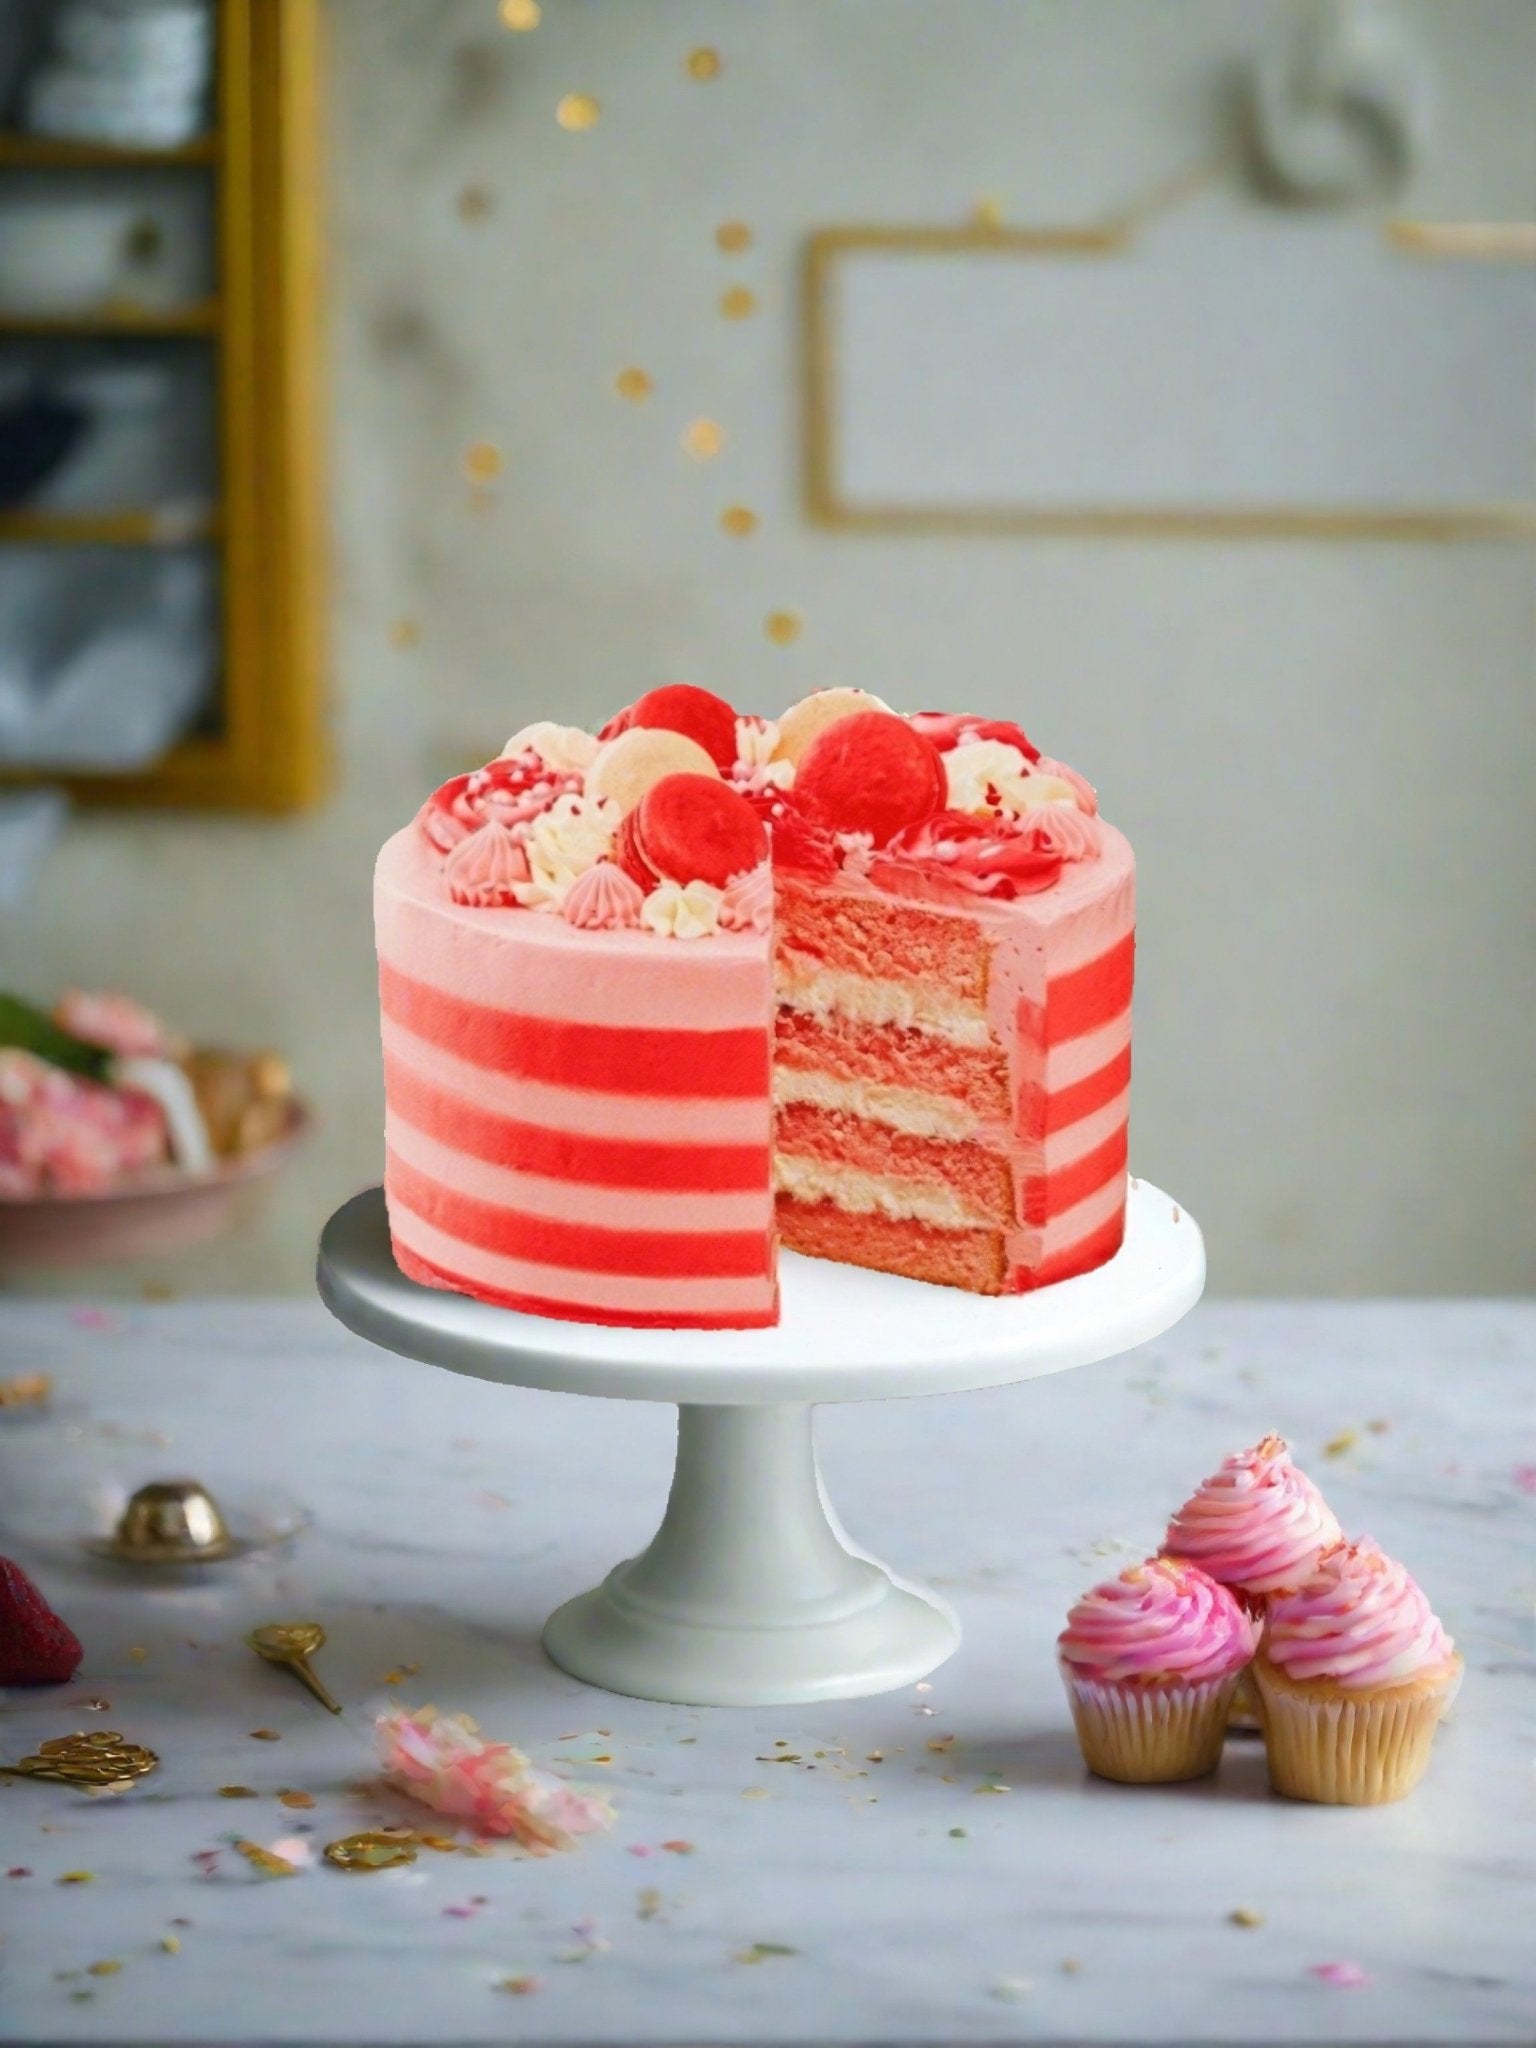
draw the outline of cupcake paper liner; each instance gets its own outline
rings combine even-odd
[[[1216,1680],[1183,1685],[1111,1683],[1091,1679],[1064,1665],[1062,1673],[1085,1762],[1092,1773],[1117,1782],[1139,1784],[1179,1782],[1210,1774],[1218,1766],[1238,1673]]]
[[[1435,1728],[1460,1685],[1461,1665],[1413,1684],[1353,1696],[1324,1681],[1294,1681],[1263,1657],[1254,1668],[1263,1707],[1266,1750],[1272,1789],[1285,1796],[1314,1803],[1365,1805],[1389,1803],[1407,1797],[1422,1776],[1428,1763]]]

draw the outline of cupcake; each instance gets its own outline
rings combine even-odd
[[[1073,1606],[1058,1642],[1059,1663],[1086,1764],[1097,1775],[1123,1783],[1172,1783],[1207,1775],[1219,1762],[1228,1713],[1238,1678],[1255,1653],[1256,1624],[1235,1597],[1197,1566],[1162,1556],[1130,1568],[1093,1589]]]
[[[1237,1594],[1255,1617],[1262,1619],[1266,1596],[1309,1577],[1322,1550],[1342,1539],[1342,1529],[1314,1483],[1291,1462],[1287,1442],[1271,1434],[1251,1449],[1228,1457],[1217,1472],[1205,1480],[1169,1523],[1163,1546],[1166,1553],[1190,1560]],[[1247,1676],[1236,1689],[1231,1726],[1256,1732],[1260,1726],[1257,1697]]]
[[[1462,1661],[1412,1576],[1368,1539],[1328,1548],[1302,1586],[1272,1596],[1263,1646],[1253,1669],[1262,1702],[1270,1780],[1275,1791],[1294,1798],[1329,1804],[1372,1805],[1398,1800],[1410,1793],[1427,1766],[1434,1730],[1460,1683]]]

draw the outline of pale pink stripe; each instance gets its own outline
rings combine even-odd
[[[699,1314],[750,1313],[772,1307],[775,1283],[769,1279],[666,1279],[589,1273],[506,1257],[467,1244],[436,1229],[400,1203],[390,1203],[391,1229],[405,1247],[439,1270],[504,1293],[616,1312]]]
[[[1102,1069],[1130,1042],[1132,1012],[1129,1004],[1117,1018],[1095,1030],[1051,1048],[1045,1057],[1041,1083],[1051,1094]]]
[[[693,1232],[767,1231],[773,1215],[773,1196],[766,1183],[761,1192],[693,1193],[651,1192],[554,1179],[506,1168],[471,1156],[429,1137],[386,1108],[386,1138],[403,1160],[457,1193],[537,1216],[603,1228]]]
[[[771,1131],[771,1100],[682,1097],[632,1097],[591,1090],[558,1087],[480,1068],[422,1040],[387,1017],[382,1020],[382,1039],[386,1050],[444,1089],[463,1095],[482,1108],[554,1129],[607,1138],[718,1144],[767,1144]]]
[[[1047,1137],[1044,1144],[1044,1166],[1033,1171],[1050,1171],[1064,1167],[1088,1153],[1111,1136],[1126,1120],[1129,1114],[1130,1092],[1129,1087],[1102,1109]]]
[[[1012,1264],[1034,1266],[1070,1247],[1094,1232],[1117,1212],[1125,1199],[1127,1176],[1122,1168],[1102,1188],[1053,1219],[1043,1227],[1022,1227],[1007,1234],[1005,1250]]]

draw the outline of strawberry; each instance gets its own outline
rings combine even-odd
[[[73,1677],[83,1659],[83,1647],[70,1629],[50,1607],[28,1575],[15,1563],[0,1557],[0,1686],[62,1684]]]

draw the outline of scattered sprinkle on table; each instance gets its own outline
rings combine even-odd
[[[1233,1924],[1245,1928],[1256,1928],[1265,1924],[1265,1915],[1243,1906],[1232,1910],[1228,1917]]]

